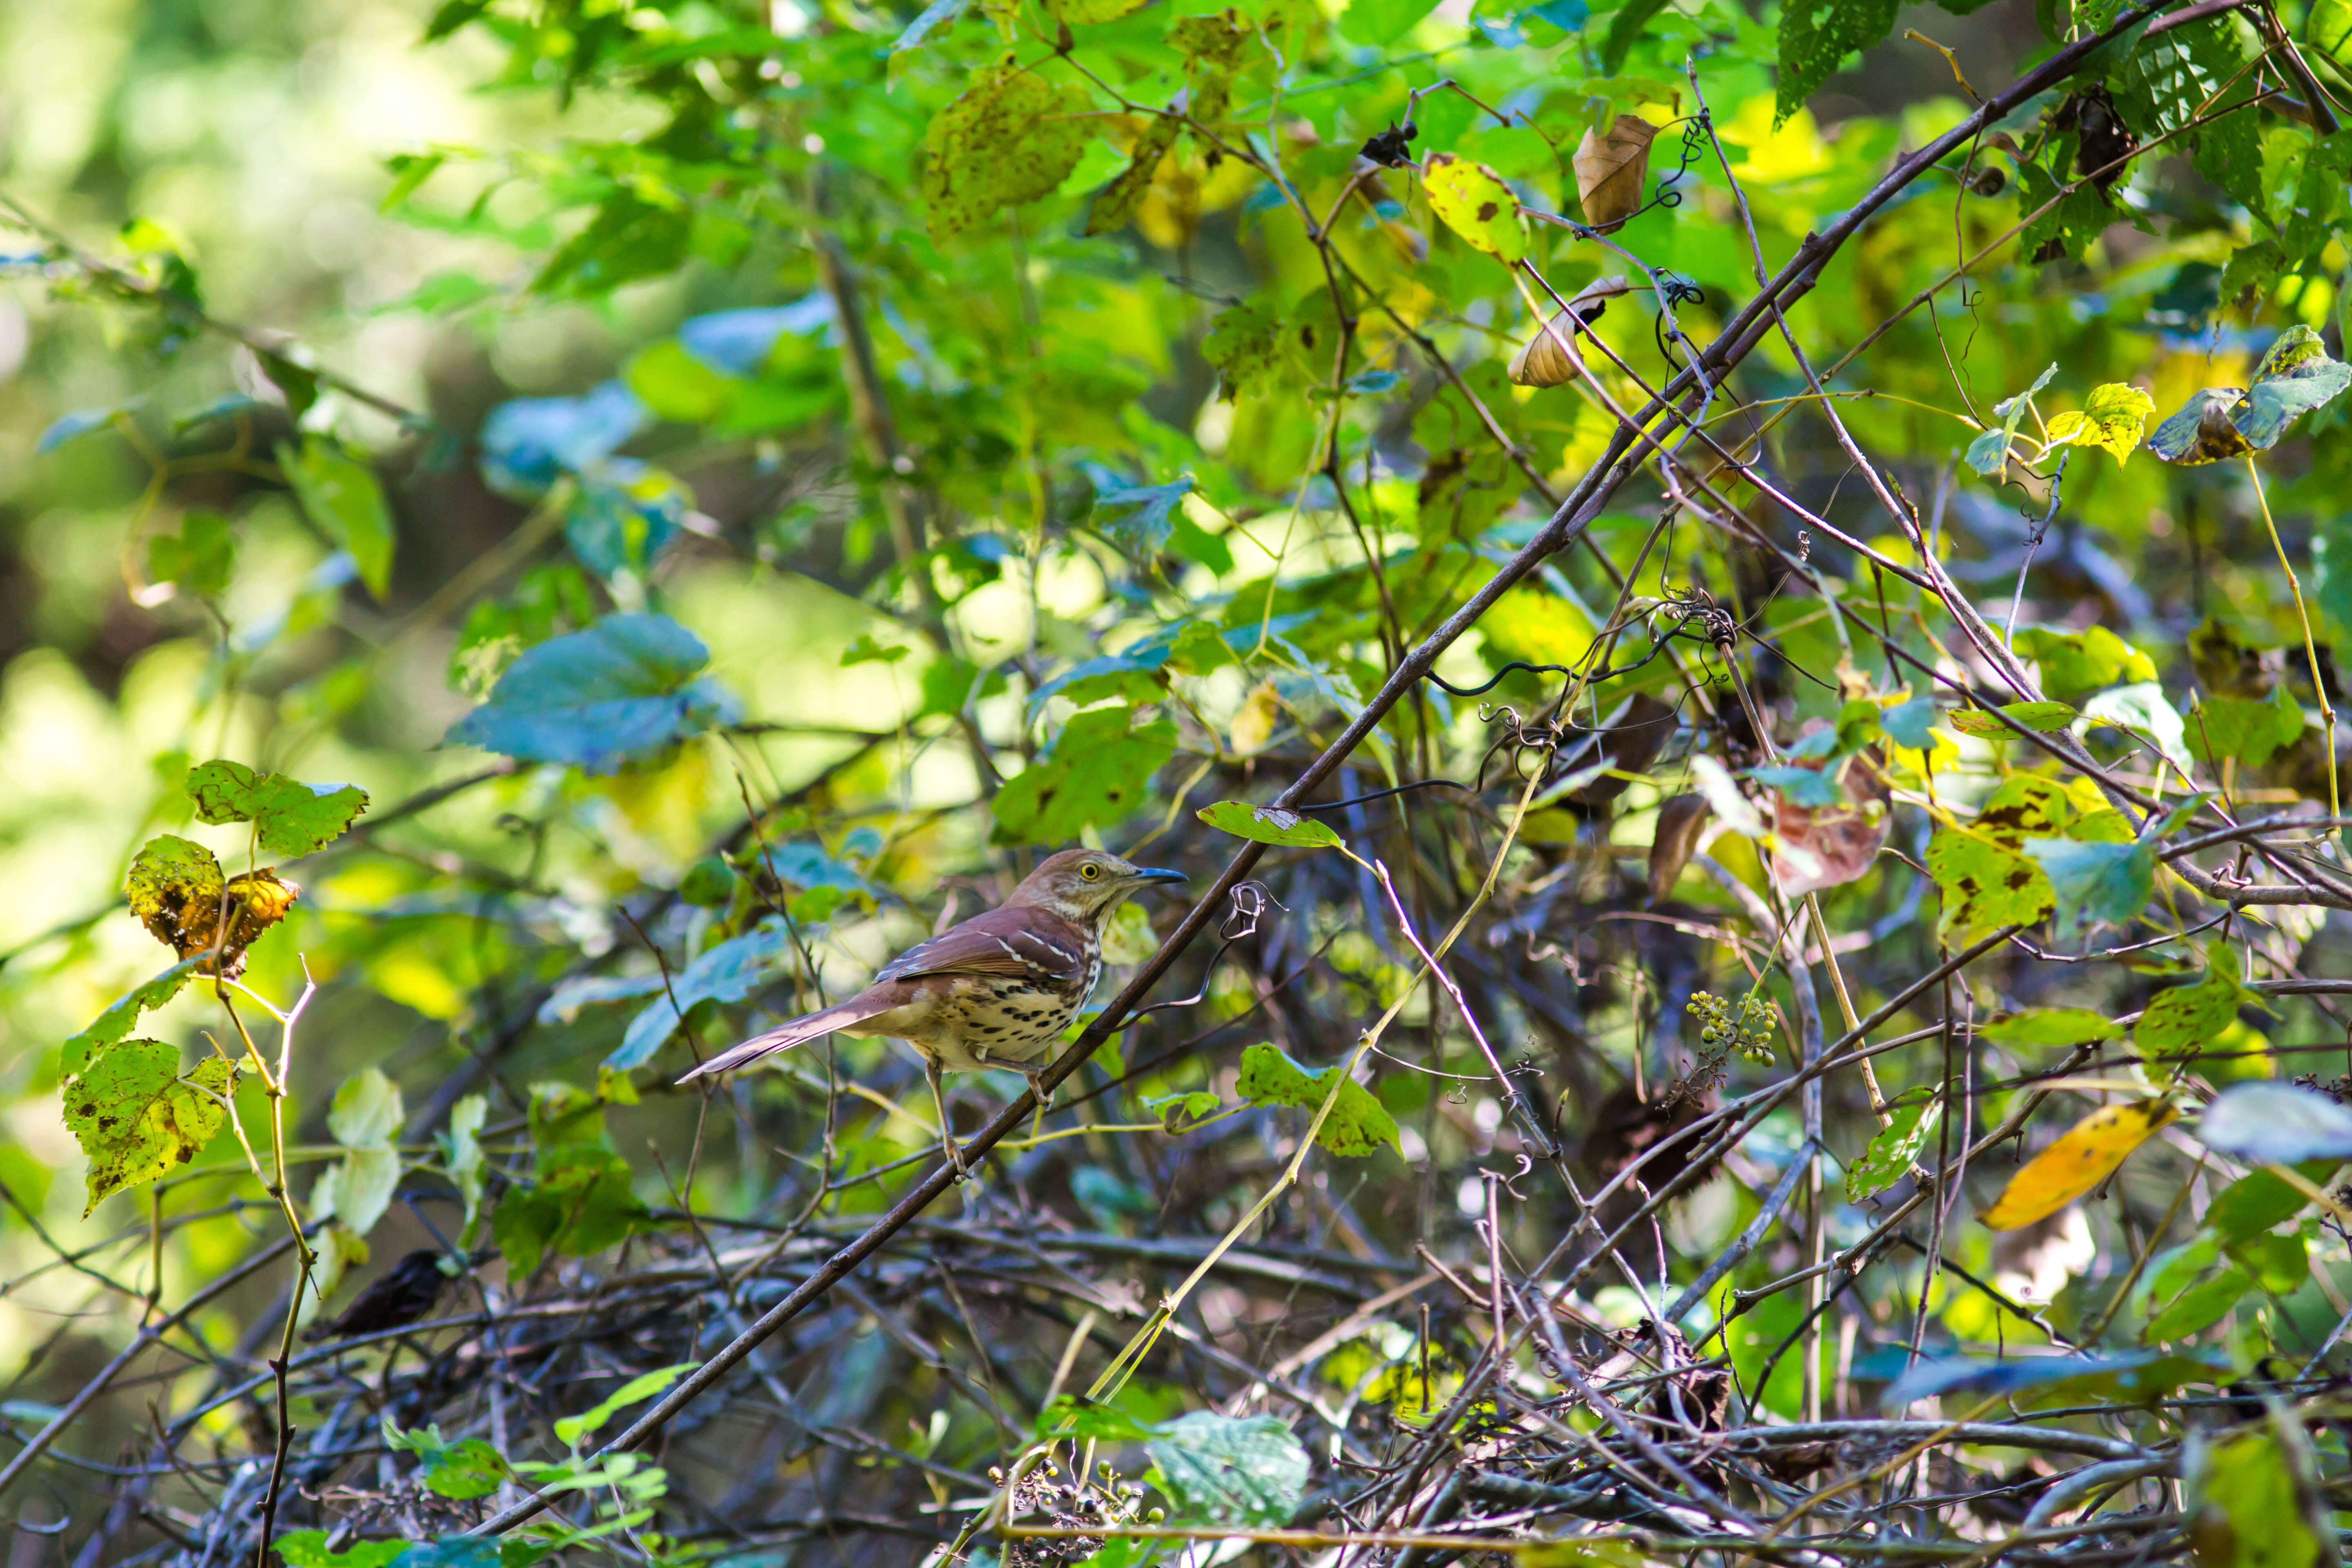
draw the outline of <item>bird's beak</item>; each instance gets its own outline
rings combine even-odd
[[[1181,884],[1190,880],[1186,873],[1166,868],[1139,868],[1132,874],[1135,880],[1142,884],[1161,883]]]

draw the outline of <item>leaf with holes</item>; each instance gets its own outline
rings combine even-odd
[[[287,914],[300,890],[268,869],[227,879],[213,852],[193,841],[168,835],[149,841],[133,858],[125,887],[129,908],[152,935],[184,959],[212,952],[217,941],[222,971],[232,978],[242,971],[246,948]],[[229,919],[225,939],[221,923],[225,911]]]
[[[1243,1527],[1288,1523],[1303,1497],[1311,1467],[1307,1454],[1292,1431],[1278,1419],[1264,1415],[1236,1418],[1198,1410],[1159,1426],[1146,1445],[1155,1467],[1154,1483],[1171,1500],[1174,1519],[1183,1522]]]
[[[1352,1157],[1371,1154],[1382,1144],[1397,1144],[1399,1136],[1395,1119],[1368,1089],[1343,1076],[1338,1065],[1312,1074],[1271,1043],[1249,1046],[1244,1052],[1235,1092],[1255,1104],[1299,1107],[1310,1110],[1320,1107],[1338,1083],[1337,1097],[1318,1134],[1318,1142],[1334,1153]]]
[[[1943,1110],[1941,1099],[1928,1098],[1893,1109],[1893,1120],[1874,1137],[1864,1155],[1846,1169],[1845,1188],[1848,1202],[1856,1204],[1883,1191],[1904,1178],[1940,1121]]]
[[[184,786],[202,820],[214,826],[250,822],[256,825],[260,849],[269,854],[294,857],[310,854],[341,836],[368,806],[369,795],[355,786],[341,784],[308,784],[277,773],[263,773],[238,763],[216,759],[192,769]]]
[[[1260,843],[1294,847],[1328,847],[1343,844],[1341,837],[1322,821],[1276,806],[1255,806],[1241,801],[1223,801],[1202,808],[1197,814],[1200,819],[1215,829]]]
[[[964,91],[932,118],[926,133],[919,186],[930,209],[929,225],[934,239],[943,240],[980,226],[1002,208],[1051,195],[1077,164],[1088,138],[1089,97],[1081,87],[1055,87],[1007,56],[975,71]]]
[[[2179,1111],[2168,1099],[2156,1098],[2127,1105],[2104,1107],[2084,1118],[2013,1174],[1998,1201],[1980,1216],[1989,1229],[2008,1230],[2028,1226],[2062,1209],[2105,1179],[2142,1143],[2178,1117]]]
[[[2231,412],[2239,433],[2256,449],[2266,449],[2276,444],[2298,417],[2334,400],[2352,384],[2352,367],[2328,357],[2317,331],[2307,325],[2295,326],[2281,336],[2265,355],[2244,398],[2243,405]]]

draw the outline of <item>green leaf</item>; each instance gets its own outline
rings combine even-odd
[[[2032,408],[2033,397],[2055,376],[2058,367],[2053,362],[2025,391],[1995,404],[1991,413],[2002,422],[1974,437],[1963,455],[1965,462],[1980,476],[1996,479],[2004,478],[2011,444]],[[1785,41],[1789,13],[1784,13],[1783,36]],[[1782,119],[1793,110],[1782,110]]]
[[[1306,1451],[1287,1426],[1274,1417],[1262,1415],[1238,1419],[1199,1410],[1160,1426],[1146,1446],[1157,1469],[1155,1482],[1173,1504],[1171,1518],[1181,1522],[1243,1526],[1287,1524],[1302,1499],[1311,1468]]]
[[[630,1380],[591,1409],[577,1415],[558,1420],[554,1429],[559,1440],[576,1449],[583,1437],[600,1429],[616,1413],[628,1406],[666,1391],[684,1374],[695,1369],[696,1363],[688,1362],[656,1369]]]
[[[2245,1237],[2226,1247],[2224,1251],[2265,1291],[2283,1297],[2292,1293],[2310,1279],[2310,1259],[2303,1237],[2298,1234],[2263,1234]]]
[[[1320,820],[1275,806],[1255,806],[1241,801],[1223,801],[1199,810],[1198,818],[1215,829],[1257,842],[1295,847],[1324,847],[1342,845],[1345,840]]]
[[[173,998],[197,973],[201,959],[186,959],[139,985],[109,1006],[90,1026],[64,1043],[60,1069],[68,1075],[81,1070],[94,1050],[121,1042],[127,1037],[143,1012],[159,1007]]]
[[[2002,705],[2000,711],[2028,730],[2045,732],[2062,729],[2077,716],[2074,709],[2059,701],[2028,701]],[[1978,710],[1955,710],[1947,715],[1947,721],[1957,731],[1979,737],[2013,737],[2016,730],[1990,714]]]
[[[99,1046],[59,1085],[66,1122],[89,1159],[87,1217],[109,1195],[152,1182],[192,1162],[227,1121],[226,1098],[234,1088],[234,1067],[225,1058],[210,1056],[183,1075],[178,1048],[152,1040],[131,1039]]]
[[[2216,965],[2196,984],[2168,988],[2151,1000],[2134,1030],[2134,1046],[2144,1056],[2151,1058],[2197,1048],[2221,1033],[2253,997],[2234,976]]]
[[[571,763],[592,774],[615,772],[625,761],[657,753],[684,739],[737,721],[740,711],[733,697],[701,672],[709,659],[701,641],[665,616],[635,614],[608,616],[588,630],[553,638],[524,651],[498,680],[488,701],[452,727],[446,740],[530,761]]]
[[[2047,421],[2046,432],[2053,447],[2062,445],[2095,447],[2109,451],[2120,468],[2142,441],[2145,420],[2155,410],[2154,399],[2139,388],[2123,384],[2109,384],[2095,387],[2086,399],[2084,410],[2061,412]]]
[[[386,1568],[408,1550],[410,1542],[399,1539],[355,1542],[340,1552],[328,1551],[329,1531],[318,1529],[278,1532],[271,1542],[288,1568]]]
[[[2030,925],[2054,910],[2057,893],[2036,860],[1982,836],[1959,829],[1944,829],[1929,842],[1925,864],[1942,893],[1944,928],[1954,936],[1964,938],[2009,925]]]
[[[2062,941],[2101,922],[2121,926],[2138,917],[2153,892],[2158,858],[2153,842],[2114,843],[2038,837],[2026,839],[2021,847],[2038,863],[2056,895],[2058,913],[2057,932]]]
[[[2188,1476],[2190,1530],[2198,1561],[2213,1568],[2315,1568],[2334,1559],[2334,1551],[2316,1537],[2292,1457],[2276,1431],[2259,1428],[2201,1446]]]
[[[1633,45],[1638,42],[1651,21],[1666,7],[1667,0],[1627,0],[1612,19],[1599,54],[1600,62],[1606,76],[1613,78],[1620,73]]]
[[[919,186],[930,209],[929,225],[934,239],[941,241],[982,225],[1003,208],[1051,195],[1076,165],[1089,136],[1090,97],[1082,87],[1058,88],[1020,66],[1010,53],[997,62],[976,69],[966,89],[933,118],[926,133]]]
[[[1902,1181],[1942,1119],[1942,1100],[1931,1097],[1893,1109],[1893,1121],[1874,1137],[1864,1155],[1846,1169],[1845,1188],[1848,1202],[1856,1204]]]
[[[2305,715],[2283,683],[2264,700],[2226,697],[2206,697],[2184,721],[2185,742],[2191,756],[2209,763],[2233,756],[2250,766],[2260,766],[2301,738]]]
[[[1075,26],[1098,24],[1115,20],[1140,8],[1149,0],[1046,0],[1048,11],[1059,20]]]
[[[2226,1243],[2236,1243],[2264,1232],[2301,1213],[2310,1201],[2305,1194],[2273,1172],[2266,1169],[2252,1172],[2231,1184],[2214,1197],[2204,1216],[2203,1226]]]
[[[2042,690],[2064,701],[2072,701],[2089,692],[2126,680],[2144,682],[2156,680],[2158,672],[2150,658],[2104,626],[2094,626],[2075,633],[2043,627],[2024,627],[2012,637],[2014,650],[2038,664]]]
[[[867,663],[895,664],[908,657],[912,649],[905,645],[881,645],[869,634],[860,634],[844,653],[839,661],[840,668],[850,668]]]
[[[383,601],[389,592],[395,533],[390,510],[372,468],[328,439],[314,436],[306,437],[299,450],[283,443],[278,449],[278,465],[313,524],[354,559],[361,579],[377,600]]]
[[[205,598],[216,598],[229,584],[235,560],[235,542],[230,520],[212,511],[192,510],[184,516],[178,534],[157,534],[149,540],[147,549],[148,575],[152,582],[176,584],[180,588]]]
[[[2245,396],[2245,405],[2231,414],[2237,428],[2255,449],[2267,449],[2282,438],[2296,418],[2332,401],[2352,384],[2352,367],[2329,358],[2315,328],[2298,324],[2281,336],[2265,355]]]
[[[1447,153],[1433,153],[1424,161],[1423,180],[1431,208],[1444,223],[1473,247],[1507,263],[1517,262],[1527,254],[1527,237],[1516,198],[1499,174],[1486,166]]]
[[[1156,117],[1136,142],[1126,167],[1094,198],[1084,232],[1089,237],[1115,231],[1127,226],[1149,192],[1166,153],[1173,147],[1182,128],[1182,121],[1171,116]]]
[[[1888,36],[1898,9],[1897,0],[1790,0],[1782,11],[1779,33],[1779,80],[1774,123],[1776,127],[1789,121],[1837,69],[1847,55],[1872,47]]]
[[[1174,754],[1177,738],[1174,725],[1164,718],[1138,723],[1142,710],[1126,704],[1085,710],[1072,716],[1047,753],[1009,782],[992,799],[999,842],[1058,844],[1075,840],[1089,826],[1114,826],[1141,806],[1152,776]]]
[[[1272,1043],[1260,1043],[1244,1050],[1235,1092],[1255,1104],[1318,1109],[1338,1083],[1337,1098],[1318,1135],[1318,1142],[1334,1153],[1351,1157],[1370,1155],[1383,1143],[1397,1144],[1398,1130],[1392,1116],[1366,1087],[1342,1077],[1339,1065],[1312,1075]]]
[[[405,1118],[400,1089],[373,1066],[348,1079],[336,1092],[328,1119],[329,1131],[345,1152],[311,1189],[310,1203],[314,1218],[337,1217],[356,1235],[365,1237],[391,1205],[404,1165],[392,1142]]]
[[[1172,531],[1172,520],[1183,499],[1196,488],[1190,476],[1163,485],[1137,487],[1105,482],[1117,477],[1097,466],[1096,492],[1087,524],[1129,555],[1148,561],[1163,550]]]
[[[292,858],[311,854],[341,836],[368,806],[369,795],[353,785],[307,784],[277,773],[261,773],[239,763],[215,759],[191,770],[184,786],[200,819],[213,825],[256,823],[262,851]]]
[[[451,1110],[444,1145],[446,1153],[445,1169],[464,1202],[464,1224],[469,1233],[477,1221],[485,1184],[486,1154],[478,1137],[487,1120],[488,1101],[484,1095],[465,1095]]]
[[[623,1042],[602,1064],[610,1071],[630,1071],[651,1060],[681,1024],[681,1008],[689,1011],[700,1001],[739,1002],[775,977],[789,962],[793,949],[788,922],[770,916],[752,931],[718,943],[702,952],[630,1022]]]
[[[1113,1442],[1143,1441],[1158,1429],[1139,1420],[1124,1409],[1080,1395],[1063,1395],[1057,1398],[1039,1416],[1034,1432],[1040,1440],[1061,1436]]]
[[[1350,0],[1337,24],[1340,35],[1352,42],[1384,49],[1396,43],[1435,7],[1437,0]]]
[[[2121,1028],[2098,1012],[2072,1007],[2040,1007],[2001,1015],[1983,1025],[1979,1031],[1981,1037],[1997,1043],[2050,1048],[2069,1047],[2118,1036]]]
[[[2187,1338],[2210,1326],[2238,1304],[2253,1287],[2253,1280],[2233,1268],[2189,1289],[2151,1319],[2143,1333],[2143,1342],[2153,1344]]]

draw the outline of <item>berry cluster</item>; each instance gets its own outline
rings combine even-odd
[[[1776,1019],[1771,1006],[1754,992],[1740,998],[1735,1023],[1731,1003],[1705,991],[1694,994],[1686,1011],[1700,1022],[1699,1040],[1704,1053],[1717,1059],[1733,1051],[1759,1066],[1769,1066],[1774,1059],[1771,1046]]]

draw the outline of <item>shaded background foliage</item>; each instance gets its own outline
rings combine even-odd
[[[2211,1152],[2168,1117],[2236,1079],[2338,1078],[2336,853],[2280,830],[2306,896],[2230,911],[2228,814],[2325,811],[2335,637],[2349,625],[2339,406],[2320,397],[2259,464],[2170,465],[2117,434],[2111,452],[2042,444],[2135,386],[2160,421],[2289,341],[2338,354],[2346,132],[2323,126],[2348,12],[2228,9],[2118,44],[1905,189],[1785,312],[1856,445],[1844,445],[1785,341],[1767,337],[1708,412],[1762,455],[1738,475],[1643,468],[1439,661],[1318,795],[1348,857],[1280,826],[1255,901],[1219,903],[1139,1022],[1074,1076],[1058,1108],[672,1426],[659,1465],[591,1451],[889,1205],[935,1150],[919,1070],[883,1043],[841,1040],[698,1097],[666,1087],[691,1057],[845,988],[940,921],[997,901],[1038,850],[1082,838],[1213,877],[1234,847],[1194,809],[1273,797],[1597,463],[1619,419],[1748,302],[1769,269],[2053,46],[2116,26],[2116,7],[1582,5],[957,6],[452,4],[157,5],[9,15],[0,598],[0,999],[8,1036],[0,1356],[19,1563],[249,1559],[273,1520],[289,1563],[488,1562],[457,1534],[538,1486],[567,1482],[563,1560],[906,1561],[955,1537],[1003,1480],[1056,1538],[965,1543],[1017,1561],[1144,1561],[1105,1519],[1223,1532],[1440,1530],[1632,1561],[1759,1538],[1815,1489],[1873,1477],[1824,1520],[1975,1543],[2084,1508],[2076,1460],[2116,1464],[2113,1551],[2231,1561],[2219,1531],[2292,1515],[2317,1561],[2345,1454],[2261,1398],[2324,1403],[2347,1278],[2344,1235],[2265,1161],[2325,1184],[2339,1141]],[[288,1060],[285,1151],[326,1303],[293,1289],[285,1218],[199,1096],[185,1167],[125,1198],[86,1188],[68,1093],[111,1048],[95,1020],[163,960],[121,899],[134,853],[166,833],[242,871],[268,813],[207,802],[211,759],[368,795],[349,835],[267,845],[301,897],[251,948],[242,983],[282,1007],[317,981]],[[1439,150],[1570,224],[1502,225],[1558,296],[1637,272],[1586,338],[1587,384],[1514,388],[1504,367],[1548,315],[1393,160]],[[1996,661],[1906,577],[1921,552],[1873,489],[1882,477],[2063,711],[2067,767],[1958,697],[2003,702]],[[1641,213],[1594,240],[1574,153],[1622,114],[1656,127]],[[237,1027],[186,969],[138,1027],[191,1062]],[[2027,1154],[2114,1100],[2086,1139],[2103,1189],[2011,1187]],[[1874,1415],[1985,1418],[2039,1392],[2074,1413],[1939,1446]],[[1776,1098],[1854,1015],[1874,1018],[1874,1063]],[[1113,1468],[1091,1495],[1017,1458],[1058,1432]],[[2135,839],[2110,785],[2185,805],[2184,778],[2215,797]],[[1155,904],[1114,931],[1114,984],[1177,920]],[[1905,994],[1981,934],[2016,925],[1947,985]],[[1414,960],[1467,914],[1444,986]],[[1843,810],[1853,863],[1801,869]],[[963,1085],[967,1131],[1020,1085]],[[1180,1283],[1266,1198],[1274,1200],[1196,1288]],[[236,1091],[244,1127],[271,1121],[258,1071]],[[287,1313],[319,1333],[272,1374]]]

